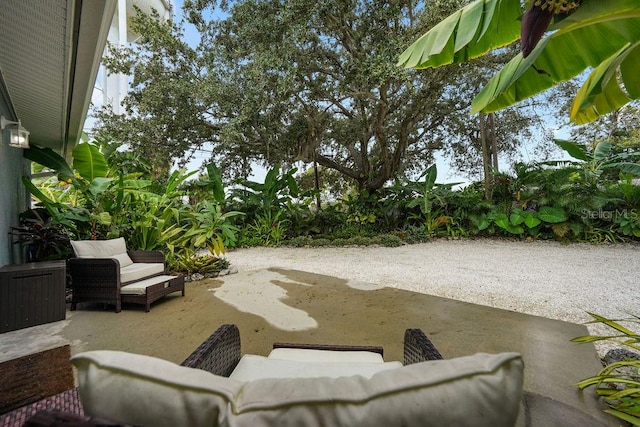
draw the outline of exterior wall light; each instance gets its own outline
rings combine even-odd
[[[30,132],[23,128],[20,121],[11,121],[0,116],[0,129],[2,132],[3,140],[8,142],[8,145],[12,147],[27,149],[29,148],[29,136]]]

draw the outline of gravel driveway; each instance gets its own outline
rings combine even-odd
[[[583,323],[590,320],[587,311],[614,318],[640,315],[640,245],[623,244],[611,245],[567,244],[540,241],[523,242],[484,240],[435,240],[431,242],[394,248],[380,247],[318,248],[251,248],[235,250],[227,253],[227,259],[240,270],[251,270],[275,267],[299,270],[372,283],[534,315],[577,323]],[[589,325],[590,333],[609,333],[608,329]],[[600,345],[600,353],[607,346]]]

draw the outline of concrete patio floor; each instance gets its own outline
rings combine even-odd
[[[352,283],[344,279],[292,270],[268,269],[242,272],[221,278],[187,283],[186,296],[170,295],[153,305],[150,314],[141,306],[124,305],[122,313],[113,313],[114,308],[82,303],[77,311],[67,313],[67,320],[7,333],[0,335],[0,361],[69,343],[73,354],[88,350],[105,349],[120,350],[149,355],[180,363],[222,323],[236,323],[241,331],[243,353],[267,355],[274,341],[376,345],[383,345],[386,360],[402,360],[403,333],[406,328],[422,328],[446,359],[481,352],[492,353],[510,351],[522,353],[525,363],[526,406],[520,423],[537,426],[588,426],[619,425],[616,419],[603,413],[591,390],[580,392],[573,384],[597,372],[602,367],[593,344],[572,344],[569,339],[588,334],[585,326],[396,289],[361,283]]]

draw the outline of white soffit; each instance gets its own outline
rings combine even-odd
[[[108,30],[115,8],[116,0],[2,0],[0,11],[0,68],[17,118],[21,119],[24,127],[31,132],[30,139],[35,144],[53,148],[66,155],[76,142],[80,132],[76,129],[79,121],[84,121]]]
[[[60,141],[63,135],[62,99],[64,99],[66,59],[68,55],[66,51],[67,7],[67,0],[35,0],[23,1],[3,0],[3,5],[0,9],[0,65],[16,114],[31,133],[32,140],[42,145],[49,145],[56,141]]]

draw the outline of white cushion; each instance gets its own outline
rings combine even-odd
[[[118,254],[110,256],[110,258],[116,259],[120,262],[119,263],[121,269],[125,267],[129,266],[133,264],[133,262],[127,253],[121,253],[123,254]]]
[[[267,378],[297,378],[326,377],[337,378],[343,376],[359,375],[370,379],[374,374],[386,370],[399,368],[403,365],[398,361],[382,363],[352,362],[324,361],[300,361],[282,360],[253,355],[244,355],[232,373],[229,377],[241,381],[250,381]]]
[[[175,278],[177,276],[163,275],[155,276],[151,278],[132,283],[121,287],[121,294],[126,295],[146,295],[146,289],[151,286],[165,282],[169,282],[170,280]]]
[[[353,362],[380,363],[384,362],[382,355],[378,353],[367,351],[338,351],[292,348],[276,348],[271,351],[268,356],[271,359],[275,359],[297,361],[320,362]]]
[[[71,244],[75,253],[78,258],[113,258],[118,260],[121,268],[131,265],[133,262],[127,253],[126,244],[124,238],[120,237],[120,238],[105,240],[91,240],[71,241]]]
[[[121,269],[121,283],[134,282],[145,278],[152,275],[164,273],[164,263],[134,263]]]
[[[228,405],[241,390],[244,384],[200,370],[183,367],[161,359],[121,352],[103,350],[78,354],[70,359],[78,371],[79,394],[86,414],[137,426],[211,426],[224,425]]]
[[[343,377],[261,379],[245,383],[178,366],[155,358],[112,351],[94,351],[74,355],[72,362],[78,370],[79,392],[86,414],[141,426],[281,426],[483,426],[511,426],[515,423],[522,394],[524,366],[520,355],[515,353],[482,354],[446,360],[430,361],[379,372],[369,379],[358,375]]]
[[[119,238],[106,240],[91,240],[71,241],[71,244],[77,257],[104,258],[119,254],[126,253],[127,251],[125,241],[123,237]]]

